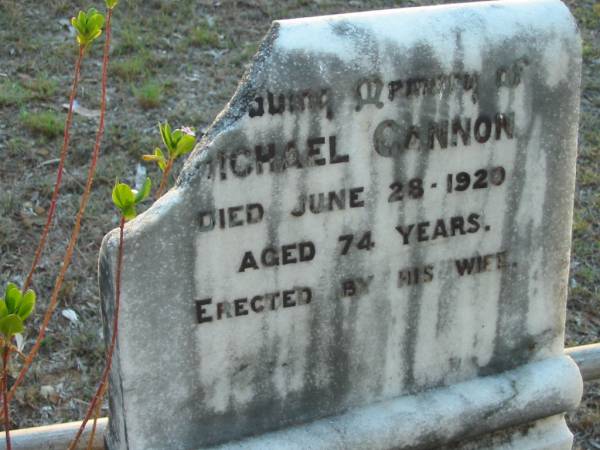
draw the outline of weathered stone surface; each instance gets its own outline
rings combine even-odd
[[[118,351],[112,374],[110,449],[184,449],[210,446],[324,418],[431,389],[502,372],[562,355],[579,99],[580,43],[574,21],[562,3],[552,0],[479,3],[300,19],[275,22],[234,97],[188,160],[176,186],[144,214],[127,226]],[[103,305],[110,324],[117,236],[113,232],[104,240],[99,267]],[[565,421],[557,416],[533,427],[542,430]],[[565,396],[576,404],[577,394],[564,387]]]
[[[532,363],[498,375],[475,379],[411,396],[406,396],[351,410],[345,413],[313,422],[211,448],[215,450],[294,450],[317,449],[359,449],[370,450],[398,448],[398,443],[402,443],[402,448],[436,449],[509,448],[523,450],[527,448],[569,448],[572,437],[561,417],[556,416],[533,423],[535,419],[575,408],[581,395],[582,384],[577,366],[567,357],[563,356]],[[458,436],[464,438],[457,444],[443,445],[456,440]]]

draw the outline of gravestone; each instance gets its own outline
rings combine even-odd
[[[562,414],[578,404],[582,386],[577,366],[562,354],[579,106],[580,42],[574,20],[559,0],[474,3],[275,21],[235,94],[185,164],[176,186],[126,227],[119,337],[111,378],[109,449],[190,449],[194,448],[319,449],[464,448],[567,449],[573,441]],[[113,311],[117,233],[105,237],[100,258],[100,278],[107,337]]]

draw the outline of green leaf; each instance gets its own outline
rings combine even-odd
[[[78,19],[79,18],[73,17],[71,19],[71,24],[75,29],[78,33],[82,33],[83,30]],[[80,13],[81,15],[81,12]]]
[[[82,46],[87,46],[94,40],[102,34],[102,27],[104,24],[104,16],[95,9],[91,8],[86,12],[80,10],[79,14],[71,19],[71,23],[77,32],[77,42]]]
[[[9,314],[15,313],[21,301],[22,295],[21,291],[19,290],[17,286],[12,283],[8,283],[5,293],[5,297],[4,299],[6,303],[7,309]]]
[[[103,27],[105,20],[103,15],[97,12],[94,12],[90,17],[88,21],[89,27],[91,30],[94,29],[101,29]]]
[[[123,216],[126,220],[130,220],[136,217],[137,213],[134,205],[130,205],[122,209],[121,210]]]
[[[163,142],[168,151],[170,155],[174,147],[172,139],[172,135],[170,125],[166,121],[164,125],[159,124],[159,128]]]
[[[156,161],[161,171],[164,171],[166,166],[166,160],[162,151],[157,147],[154,151],[154,156],[157,158]]]
[[[6,340],[10,340],[14,335],[23,331],[23,322],[19,316],[15,314],[10,314],[0,320],[0,332],[4,335]]]
[[[32,312],[35,306],[36,300],[36,293],[30,289],[25,292],[23,296],[22,301],[19,307],[17,314],[24,321]]]
[[[9,293],[15,291],[20,293],[20,290],[17,285],[11,282],[8,282],[5,291],[5,298],[8,297]]]
[[[194,136],[188,134],[184,134],[178,142],[176,148],[176,156],[180,156],[190,152],[194,148],[196,140],[195,136]]]
[[[154,154],[148,155],[148,154],[141,156],[144,161],[152,162],[156,162],[161,169],[163,171],[166,164],[166,162],[164,156],[162,152],[159,148],[154,149]]]
[[[115,205],[118,208],[122,211],[135,203],[135,196],[131,188],[127,184],[121,183],[117,183],[113,189],[112,194],[112,198]]]
[[[90,32],[88,39],[87,37],[88,44],[90,43],[97,38],[102,34],[102,30],[100,29]]]
[[[135,204],[136,204],[142,201],[146,198],[147,198],[150,192],[151,188],[151,180],[148,176],[143,185],[141,190],[136,194],[135,199]]]
[[[175,147],[176,148],[179,141],[184,134],[182,130],[178,129],[177,129],[175,130],[174,130],[171,136],[172,143],[173,147]]]
[[[116,7],[118,3],[118,0],[106,0],[106,4],[107,8],[112,9]]]
[[[2,298],[2,300],[0,300],[0,319],[1,319],[8,315],[8,310],[5,302]]]

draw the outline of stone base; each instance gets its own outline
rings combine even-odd
[[[429,449],[562,450],[571,449],[573,437],[566,425],[563,412],[576,408],[582,395],[582,378],[576,365],[569,357],[563,356],[528,364],[514,370],[384,402],[350,411],[345,414],[210,448],[214,450],[264,450],[351,449],[356,450]]]

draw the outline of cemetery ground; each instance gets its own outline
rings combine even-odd
[[[195,126],[199,132],[208,126],[233,93],[241,75],[272,20],[277,19],[432,3],[423,1],[253,0],[197,0],[193,2],[161,0],[121,0],[113,20],[113,35],[108,96],[107,126],[95,186],[71,269],[62,290],[59,304],[41,352],[12,405],[13,427],[19,428],[81,419],[98,381],[102,369],[104,349],[97,282],[97,256],[102,236],[118,224],[118,216],[109,198],[116,177],[133,184],[141,154],[149,153],[160,143],[157,122],[167,120],[174,126]],[[23,281],[46,216],[54,180],[67,98],[76,52],[75,40],[69,29],[69,18],[80,9],[95,6],[101,10],[104,4],[67,0],[32,1],[3,0],[0,4],[0,216],[0,284]],[[589,1],[571,1],[567,4],[579,23],[583,39],[583,68],[581,119],[571,265],[565,346],[600,342],[600,4]],[[88,157],[93,145],[99,107],[101,45],[94,46],[84,62],[68,160],[55,225],[34,282],[39,298],[34,330],[44,312],[85,182]],[[576,449],[600,449],[600,383],[586,383],[582,405],[568,420],[576,437]],[[157,184],[161,175],[150,165],[147,172]],[[25,335],[26,349],[36,336]],[[179,268],[157,267],[157,271],[175,270]]]

